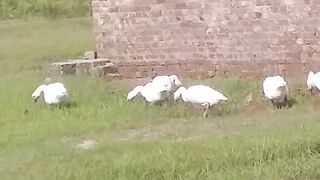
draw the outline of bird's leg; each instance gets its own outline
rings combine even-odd
[[[311,95],[311,96],[315,94],[315,90],[316,91],[314,87],[313,87],[309,90]]]
[[[205,107],[203,114],[203,118],[207,118],[208,116],[208,114],[209,104],[206,104]]]
[[[278,105],[275,103],[273,99],[271,99],[271,103],[273,107],[277,107],[278,109]]]
[[[285,96],[284,100],[285,104],[285,106],[288,110],[289,107],[289,103],[288,96]]]
[[[271,99],[272,106],[278,108],[276,109],[281,109],[281,106],[278,101],[274,101],[276,100]]]
[[[276,101],[275,104],[277,108],[278,109],[282,109],[283,103]]]
[[[172,96],[168,97],[165,99],[165,102],[168,103],[170,102],[170,97]]]

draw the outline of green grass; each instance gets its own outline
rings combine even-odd
[[[87,16],[90,8],[91,0],[66,0],[68,1],[62,0],[24,0],[0,0],[0,19],[7,19],[20,18],[27,19],[34,16],[41,17],[49,18],[50,19],[60,17],[80,17]]]
[[[187,85],[202,83],[211,85],[223,92],[232,100],[226,104],[221,104],[212,110],[208,119],[202,120],[200,112],[180,102],[175,104],[171,102],[160,107],[145,106],[144,102],[138,99],[128,103],[125,98],[129,86],[124,82],[116,82],[106,83],[101,79],[93,77],[65,77],[61,79],[69,89],[72,107],[63,109],[50,109],[41,101],[35,104],[31,98],[31,93],[47,75],[45,67],[48,63],[62,59],[80,57],[84,51],[94,49],[94,39],[90,19],[62,19],[48,22],[43,20],[35,19],[26,22],[18,20],[0,22],[0,165],[0,175],[1,179],[115,179],[319,179],[320,126],[318,113],[314,111],[312,98],[307,94],[305,89],[299,90],[301,84],[290,79],[291,97],[296,99],[298,103],[288,110],[276,110],[263,99],[260,88],[261,82],[234,78],[226,79],[217,78],[204,81],[182,80]],[[249,112],[243,101],[250,92],[254,98],[254,106],[267,108],[260,112]],[[91,150],[81,150],[74,147],[84,139],[94,139],[99,144]]]

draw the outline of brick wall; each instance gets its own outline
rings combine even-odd
[[[280,73],[289,75],[306,71],[318,69],[320,53],[320,0],[120,0],[92,0],[94,27],[96,35],[96,49],[99,57],[108,59],[119,64],[125,74],[134,74],[156,72],[168,71],[173,72],[203,72],[207,74],[229,74],[260,75]]]

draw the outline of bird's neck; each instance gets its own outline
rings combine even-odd
[[[180,87],[180,92],[182,100],[185,102],[189,101],[188,100],[188,96],[186,88],[182,87],[181,89]]]
[[[144,87],[142,86],[137,86],[133,91],[133,97],[135,97],[139,94],[143,94]]]
[[[41,85],[35,90],[39,93],[37,94],[40,94],[44,92],[46,87],[48,86],[46,85]]]

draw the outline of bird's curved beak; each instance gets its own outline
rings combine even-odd
[[[38,99],[39,98],[33,98],[34,102],[36,103]]]

